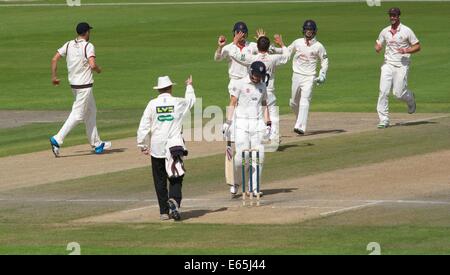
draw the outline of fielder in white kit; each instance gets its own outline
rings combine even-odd
[[[63,143],[65,138],[74,127],[84,121],[86,126],[86,131],[89,143],[96,154],[101,154],[106,149],[111,149],[111,142],[101,140],[97,130],[96,121],[96,106],[93,94],[93,71],[100,73],[101,69],[96,63],[95,49],[92,43],[89,42],[91,26],[87,23],[83,22],[77,25],[76,29],[78,36],[76,39],[66,42],[62,47],[58,49],[52,60],[52,82],[55,86],[59,85],[60,81],[57,76],[57,63],[62,57],[66,57],[68,72],[68,78],[73,94],[75,98],[70,115],[58,133],[54,136],[50,138],[51,147],[55,157],[59,157],[60,147]]]
[[[269,139],[278,143],[280,142],[279,133],[279,113],[276,105],[275,84],[274,86],[276,67],[287,63],[289,59],[289,52],[287,48],[284,44],[281,35],[274,35],[274,42],[282,48],[281,54],[269,54],[270,40],[267,36],[260,36],[257,41],[258,54],[254,55],[247,55],[242,53],[237,46],[238,42],[244,34],[239,32],[234,38],[234,46],[230,51],[230,55],[235,61],[248,66],[256,61],[260,61],[264,63],[269,77],[267,89],[267,103],[272,124],[272,130]]]
[[[246,65],[242,64],[231,58],[230,53],[233,51],[234,43],[232,42],[226,45],[226,39],[224,35],[220,35],[218,41],[218,47],[215,53],[214,58],[215,61],[219,61],[226,60],[228,63],[228,72],[230,80],[228,86],[229,96],[231,97],[232,92],[232,88],[235,84],[235,82],[248,76],[248,68]],[[256,43],[247,41],[248,34],[248,30],[247,25],[243,22],[237,22],[234,26],[232,31],[234,38],[238,33],[242,33],[245,35],[240,37],[237,47],[238,47],[243,56],[250,56],[257,53],[257,47]],[[233,143],[234,141],[234,133],[232,128],[230,134],[230,138]]]
[[[248,76],[233,83],[227,120],[223,126],[223,132],[224,136],[228,135],[232,124],[235,128],[235,139],[236,153],[234,163],[236,171],[240,170],[239,168],[242,163],[242,152],[247,149],[257,149],[260,153],[260,159],[259,180],[261,176],[264,158],[264,147],[262,143],[263,138],[270,135],[271,127],[270,117],[267,106],[267,95],[266,84],[264,80],[267,76],[265,63],[257,61],[250,65],[250,72]],[[235,180],[235,184],[231,187],[230,192],[235,195],[241,183],[241,177],[237,176]],[[256,188],[256,166],[252,168],[253,187],[247,190],[254,190],[255,197],[257,195]]]
[[[389,127],[388,96],[392,88],[394,96],[399,100],[406,102],[408,109],[408,113],[413,114],[416,110],[415,95],[407,88],[407,81],[411,54],[420,51],[420,46],[419,41],[412,30],[408,27],[400,23],[400,15],[401,13],[399,8],[391,8],[388,12],[391,23],[391,25],[382,30],[376,42],[375,47],[376,52],[380,53],[384,44],[386,44],[384,63],[381,68],[380,87],[379,97],[377,106],[377,110],[379,118],[378,128],[380,129]]]
[[[292,65],[293,70],[291,96],[290,101],[290,106],[294,112],[297,118],[294,128],[294,132],[300,135],[304,135],[306,131],[308,118],[309,108],[312,97],[313,83],[321,84],[325,82],[328,66],[328,59],[326,51],[324,47],[315,37],[317,33],[317,28],[316,23],[312,20],[306,20],[303,25],[303,30],[304,38],[301,38],[294,41],[288,48],[290,55],[294,54]],[[316,71],[318,60],[321,64],[321,68],[318,77],[316,77]]]

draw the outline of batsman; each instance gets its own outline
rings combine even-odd
[[[252,189],[249,185],[247,190],[253,190],[253,194],[261,196],[263,192],[257,193],[257,181],[261,179],[261,175],[264,158],[264,147],[261,141],[271,135],[271,121],[267,106],[267,90],[266,88],[269,78],[266,71],[266,67],[264,63],[260,61],[256,61],[251,64],[250,68],[249,75],[239,80],[235,81],[230,89],[231,93],[230,103],[227,112],[227,120],[223,125],[223,132],[224,136],[229,136],[231,124],[234,127],[236,152],[234,161],[235,171],[234,185],[230,188],[231,195],[236,195],[242,180],[242,169],[240,169],[243,162],[242,157],[242,152],[245,151],[245,157],[249,159],[248,150],[259,150],[259,170],[256,162],[249,161],[253,168],[245,167],[251,174],[248,178],[252,177]]]

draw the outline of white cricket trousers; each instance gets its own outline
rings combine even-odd
[[[262,139],[264,134],[264,122],[256,119],[254,120],[236,118],[235,125],[236,125],[235,132],[235,145],[236,151],[234,160],[235,170],[235,185],[241,186],[242,182],[242,152],[246,149],[259,149],[259,162],[260,160],[259,171],[260,187],[261,189],[262,176],[261,178],[264,159],[264,147],[262,143]],[[252,164],[253,190],[256,191],[256,163],[251,162]],[[247,190],[250,190],[249,169],[249,165],[246,165],[245,170],[247,180],[248,178]],[[247,151],[245,155],[248,163],[249,160],[249,155]],[[256,152],[252,153],[256,160]]]
[[[294,128],[299,129],[305,132],[306,130],[308,118],[309,108],[312,97],[312,90],[314,82],[314,76],[310,76],[293,73],[292,79],[292,83],[290,103],[290,107],[294,112],[297,118]]]
[[[407,103],[412,103],[414,100],[412,93],[407,86],[407,81],[409,66],[401,66],[397,67],[387,63],[384,63],[381,68],[380,89],[377,107],[378,116],[379,116],[380,123],[389,123],[389,117],[388,98],[391,88],[396,99],[403,101]]]
[[[75,98],[70,115],[56,136],[54,136],[58,144],[62,145],[66,136],[69,134],[72,129],[80,123],[84,121],[86,128],[86,132],[88,140],[91,146],[96,147],[101,145],[101,140],[99,136],[96,124],[96,107],[95,100],[93,94],[93,87],[89,88],[83,89],[72,89]]]

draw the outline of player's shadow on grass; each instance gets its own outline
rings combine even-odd
[[[59,158],[81,157],[82,156],[95,155],[95,153],[91,151],[76,151],[75,154],[59,156],[61,157]],[[106,150],[101,154],[99,155],[109,154],[122,153],[126,151],[128,149],[126,148],[114,148],[116,149]]]
[[[413,126],[429,124],[437,124],[437,122],[429,121],[415,121],[411,122],[400,122],[393,125],[390,127],[407,126]]]
[[[340,129],[332,129],[330,130],[320,130],[310,131],[306,132],[305,136],[317,135],[324,134],[328,134],[332,133],[337,134],[346,132],[346,130]]]
[[[314,144],[309,142],[305,142],[307,143],[297,144],[291,144],[281,145],[279,146],[277,151],[280,152],[282,152],[290,149],[291,148],[300,147],[305,147],[314,146]]]
[[[268,196],[277,194],[282,193],[291,193],[299,189],[297,188],[279,188],[277,189],[266,189],[262,190],[264,196]]]
[[[182,220],[187,220],[189,219],[201,217],[208,214],[226,211],[229,208],[225,207],[223,207],[218,209],[212,210],[207,209],[209,210],[200,209],[196,210],[184,211],[182,213]]]

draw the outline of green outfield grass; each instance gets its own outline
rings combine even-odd
[[[316,89],[312,106],[312,111],[374,111],[378,92],[379,68],[382,62],[382,55],[374,54],[373,45],[381,29],[387,25],[386,4],[381,7],[368,7],[365,2],[349,3],[243,4],[140,6],[107,7],[103,6],[86,6],[77,8],[61,7],[0,7],[0,19],[8,24],[8,28],[0,29],[3,38],[0,42],[0,80],[2,84],[0,96],[0,109],[26,109],[65,110],[71,107],[72,96],[67,85],[64,62],[60,63],[59,75],[65,81],[57,88],[50,86],[50,60],[58,47],[68,40],[74,38],[74,28],[77,22],[86,20],[95,27],[91,41],[96,45],[98,61],[104,68],[104,72],[96,77],[95,91],[99,109],[143,109],[149,98],[155,94],[151,89],[158,75],[168,74],[181,86],[187,75],[193,74],[198,96],[203,98],[206,105],[224,106],[228,98],[226,64],[213,62],[217,36],[223,33],[231,39],[231,29],[235,21],[246,20],[252,34],[259,27],[263,27],[271,36],[276,32],[282,33],[287,44],[300,36],[300,26],[305,19],[314,17],[319,27],[319,39],[327,48],[330,61],[330,68],[326,85]],[[402,7],[404,23],[412,27],[421,41],[423,50],[414,56],[410,76],[410,86],[416,93],[420,112],[450,112],[450,97],[447,91],[450,81],[446,76],[450,68],[448,43],[450,38],[444,35],[450,27],[450,3],[388,3]],[[287,65],[279,70],[277,78],[277,92],[282,113],[288,112],[288,99],[290,95],[291,65]],[[403,104],[392,104],[391,111],[403,111]],[[50,1],[61,3],[65,1]]]
[[[174,91],[177,96],[184,93],[183,83],[188,74],[193,74],[197,97],[203,98],[203,106],[216,105],[224,108],[228,99],[227,86],[228,80],[226,63],[212,61],[218,34],[225,34],[231,42],[231,29],[235,21],[246,20],[252,34],[259,27],[263,27],[271,37],[275,32],[282,33],[287,44],[300,36],[300,26],[305,19],[314,17],[319,27],[319,39],[326,46],[330,61],[330,67],[326,84],[315,89],[311,111],[375,112],[378,93],[379,70],[383,57],[374,53],[373,44],[381,29],[388,24],[386,13],[387,3],[380,7],[368,7],[365,2],[357,3],[305,3],[181,5],[141,6],[85,6],[74,8],[61,6],[39,7],[0,7],[0,20],[8,23],[8,29],[0,28],[1,39],[0,44],[0,109],[23,110],[70,110],[73,98],[68,86],[64,60],[59,65],[59,75],[63,82],[59,87],[52,87],[50,80],[50,60],[58,47],[68,40],[74,38],[74,27],[78,21],[89,21],[94,27],[92,42],[96,45],[98,61],[105,71],[96,77],[95,90],[96,101],[100,112],[98,125],[102,137],[109,139],[134,136],[141,115],[149,99],[157,96],[152,89],[158,76],[168,74],[179,84]],[[409,3],[388,3],[400,6],[403,12],[402,20],[415,31],[421,42],[423,50],[414,56],[409,79],[410,88],[415,91],[418,104],[417,112],[450,112],[449,79],[446,74],[450,69],[449,37],[444,35],[450,27],[450,3]],[[27,125],[17,129],[0,129],[0,156],[31,152],[48,148],[47,138],[56,133],[63,123]],[[276,85],[281,114],[290,112],[288,105],[291,81],[291,64],[278,69]],[[80,127],[67,138],[66,145],[85,143],[84,129]],[[395,112],[405,112],[405,104],[391,100],[390,111]],[[81,3],[104,2],[117,2],[117,0],[83,1]],[[38,1],[38,3],[65,3],[56,1]]]
[[[0,201],[0,254],[68,254],[65,250],[66,244],[75,240],[82,245],[82,254],[247,254],[367,254],[366,245],[371,241],[381,242],[383,254],[449,254],[450,213],[448,205],[424,207],[399,207],[379,206],[297,224],[277,225],[236,225],[153,223],[131,224],[76,225],[67,223],[73,220],[109,212],[142,207],[146,203],[138,202],[98,203],[26,201],[32,199],[97,199],[108,198],[144,200],[155,197],[150,169],[146,167],[108,174],[1,192],[0,197],[10,201]],[[299,142],[283,146],[282,151],[275,154],[267,154],[263,176],[265,181],[292,179],[335,170],[450,149],[449,130],[450,118],[441,118],[425,124],[395,127],[385,130]],[[213,193],[223,190],[223,154],[213,156],[187,160],[185,164],[190,173],[185,179],[183,192],[185,197]],[[439,200],[446,194],[427,194]],[[298,169],[298,163],[302,164],[302,169]]]

